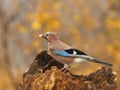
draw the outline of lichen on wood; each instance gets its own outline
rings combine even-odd
[[[78,75],[72,75],[68,70],[66,73],[61,71],[60,69],[63,67],[63,64],[60,63],[55,60],[48,54],[47,55],[47,51],[42,51],[41,53],[36,56],[33,62],[30,66],[29,70],[23,74],[23,81],[22,86],[21,86],[23,90],[117,90],[117,85],[115,79],[116,79],[116,75],[113,71],[112,68],[108,67],[102,67],[98,69],[94,72],[89,74],[90,75],[82,75],[76,76]]]

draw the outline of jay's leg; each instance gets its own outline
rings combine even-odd
[[[60,71],[67,72],[70,67],[68,64],[64,64],[64,67],[60,69],[62,70]]]

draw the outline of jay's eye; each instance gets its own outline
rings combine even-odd
[[[47,33],[44,35],[48,37],[49,34]]]

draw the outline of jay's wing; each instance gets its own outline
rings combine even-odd
[[[68,50],[61,51],[55,50],[51,50],[52,53],[58,55],[66,57],[75,57],[79,55],[83,55],[87,56],[88,55],[83,52],[77,49],[66,49]]]
[[[61,51],[55,50],[51,50],[52,53],[63,57],[77,58],[80,58],[84,60],[88,60],[87,61],[99,63],[109,65],[107,66],[111,66],[113,65],[106,62],[100,61],[102,60],[97,60],[89,56],[83,52],[77,49],[66,49],[68,50]]]
[[[68,49],[64,51],[68,52],[66,53],[77,55],[88,55],[83,52],[77,49]]]

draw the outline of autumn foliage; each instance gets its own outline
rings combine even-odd
[[[28,0],[30,1],[22,0],[0,0],[0,90],[18,90],[19,88],[19,84],[22,78],[21,76],[23,72],[27,69],[35,55],[44,49],[47,49],[46,42],[46,41],[39,38],[38,35],[40,33],[44,33],[48,31],[53,31],[58,33],[60,37],[60,39],[68,44],[81,50],[85,52],[89,55],[96,58],[112,63],[115,66],[111,67],[117,72],[118,78],[117,84],[120,86],[120,76],[119,78],[120,72],[120,17],[120,5],[119,0],[63,0]],[[70,69],[73,73],[78,75],[81,74],[85,74],[85,75],[93,71],[100,66],[99,64],[83,63],[82,64],[75,66]],[[78,67],[85,67],[83,68],[75,69]]]

